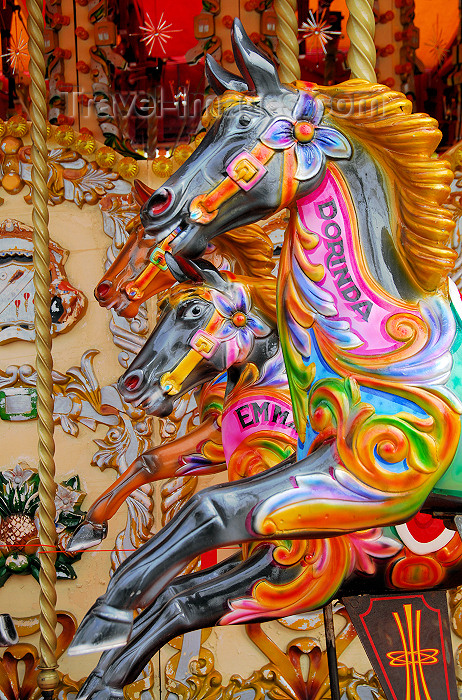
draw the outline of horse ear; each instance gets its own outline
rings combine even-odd
[[[168,250],[165,254],[165,261],[169,270],[175,279],[177,281],[181,283],[190,280],[191,278],[183,269],[181,263],[182,259],[174,257]]]
[[[208,81],[214,92],[218,95],[220,95],[227,90],[231,90],[239,92],[244,92],[249,90],[247,83],[240,77],[226,70],[209,54],[207,54],[205,60],[205,70]]]
[[[202,281],[212,288],[225,292],[228,288],[228,284],[227,280],[220,272],[210,261],[202,259],[198,259],[194,261],[188,259],[187,264],[193,268]]]
[[[146,202],[147,202],[150,197],[155,191],[139,180],[135,178],[133,185],[133,193],[136,200],[141,206]]]
[[[276,94],[282,91],[282,87],[278,77],[276,67],[264,54],[260,52],[249,38],[245,31],[241,21],[235,17],[231,34],[232,45],[236,63],[243,77],[251,90],[252,85],[258,94]]]

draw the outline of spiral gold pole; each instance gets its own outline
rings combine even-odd
[[[59,682],[56,657],[56,578],[55,561],[56,555],[55,502],[53,416],[51,336],[50,295],[48,208],[46,125],[47,110],[44,50],[44,23],[41,0],[27,0],[31,84],[30,89],[32,126],[31,130],[32,144],[31,158],[32,162],[32,191],[34,238],[34,263],[36,354],[38,413],[39,496],[40,500],[39,514],[40,556],[40,670],[38,684],[46,700],[51,700]]]
[[[375,21],[372,8],[374,0],[345,0],[349,11],[349,17],[347,23],[347,33],[350,40],[350,46],[347,57],[347,61],[348,65],[351,70],[351,78],[363,79],[372,82],[377,82],[375,70],[376,60],[376,50],[374,42],[375,30]]]
[[[289,83],[299,79],[301,74],[299,60],[298,27],[298,23],[296,14],[297,6],[297,0],[274,0],[274,7],[277,17],[277,26],[276,30],[278,42],[277,54],[279,61],[279,77],[282,83]]]

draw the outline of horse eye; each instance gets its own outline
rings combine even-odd
[[[164,188],[159,188],[151,197],[149,204],[149,208],[150,214],[155,216],[160,214],[166,211],[169,207],[172,201],[172,194],[168,189]]]
[[[247,127],[251,122],[251,118],[249,115],[243,114],[239,117],[239,124],[244,127]]]
[[[189,304],[185,306],[179,310],[179,316],[184,319],[189,320],[197,318],[201,316],[204,310],[203,304],[196,303],[194,304]]]

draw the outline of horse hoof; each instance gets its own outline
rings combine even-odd
[[[0,646],[3,647],[9,646],[18,642],[19,640],[17,632],[12,619],[9,614],[0,614]]]
[[[104,683],[103,679],[99,677],[92,679],[95,681],[92,685],[87,687],[87,683],[91,676],[90,676],[80,690],[75,700],[123,700],[124,697],[123,690],[113,688]],[[81,694],[83,690],[85,694]]]
[[[76,655],[111,649],[125,645],[131,633],[133,622],[133,615],[132,611],[121,610],[103,603],[97,603],[87,614],[80,625],[72,642],[68,649],[68,655]]]
[[[90,548],[100,543],[107,535],[107,523],[100,524],[84,521],[75,531],[72,536],[66,547],[66,551],[69,553],[73,553]]]

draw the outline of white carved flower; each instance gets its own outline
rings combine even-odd
[[[57,490],[55,498],[56,512],[57,518],[62,513],[72,512],[80,496],[79,492],[74,491],[63,486],[59,484],[57,487]]]
[[[24,469],[21,464],[17,464],[14,468],[15,469],[2,472],[2,476],[8,481],[12,488],[16,489],[21,488],[34,473],[31,469]]]

